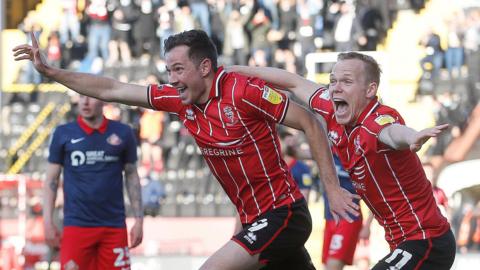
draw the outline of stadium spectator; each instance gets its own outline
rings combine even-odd
[[[50,65],[55,67],[60,68],[61,64],[62,55],[61,46],[60,40],[57,32],[52,32],[49,34],[47,48],[46,47],[47,54],[47,60],[49,64]]]
[[[352,199],[358,198],[339,186],[325,132],[321,125],[311,113],[269,87],[261,80],[225,72],[222,67],[217,68],[217,55],[213,43],[202,30],[192,30],[169,37],[165,45],[165,53],[170,85],[151,85],[147,87],[119,82],[110,78],[52,68],[45,63],[34,35],[32,45],[24,44],[13,48],[16,61],[25,59],[32,61],[39,72],[77,92],[104,100],[113,101],[176,113],[195,140],[212,171],[236,206],[244,228],[208,259],[200,269],[242,269],[259,268],[266,264],[276,270],[280,266],[291,269],[314,269],[304,244],[311,232],[311,219],[305,200],[288,171],[286,164],[280,155],[280,147],[275,124],[281,123],[304,131],[311,147],[312,155],[320,167],[321,178],[329,195],[331,212],[350,221],[349,213],[356,214],[358,207]]]
[[[464,31],[463,27],[465,18],[463,11],[458,10],[454,12],[451,17],[447,24],[448,31],[446,40],[447,42],[447,48],[445,52],[445,65],[448,71],[450,80],[453,80],[461,77],[461,69],[463,65],[464,61],[464,54],[463,39]]]
[[[435,80],[439,78],[441,68],[442,68],[444,56],[442,47],[441,46],[441,39],[439,35],[432,30],[434,29],[429,29],[425,36],[420,40],[420,44],[425,48],[425,56],[421,59],[420,64],[424,75],[429,74],[431,75],[426,77],[433,80]]]
[[[136,8],[132,0],[118,0],[113,2],[112,25],[112,33],[109,45],[109,58],[106,65],[110,66],[121,63],[127,66],[131,65],[131,50],[130,46],[131,36],[131,31],[133,26],[133,22],[136,18],[137,15]]]
[[[330,7],[331,13],[335,14],[334,30],[335,50],[339,52],[346,51],[350,51],[354,49],[354,42],[352,38],[357,30],[354,23],[356,17],[355,12],[355,8],[352,3],[348,3],[344,1],[340,1],[340,2],[332,4]],[[337,11],[337,13],[334,12]]]
[[[400,268],[404,267],[410,269],[418,267],[434,269],[451,269],[455,256],[455,240],[449,224],[436,205],[429,183],[416,152],[430,138],[436,136],[449,126],[443,125],[416,131],[406,126],[403,119],[397,111],[380,103],[376,95],[380,79],[380,67],[372,57],[354,52],[338,54],[338,60],[330,74],[330,84],[326,87],[280,69],[270,68],[232,67],[227,70],[256,75],[270,83],[289,90],[324,118],[327,123],[328,136],[333,146],[334,152],[340,159],[344,167],[349,173],[354,187],[370,209],[379,223],[385,230],[385,238],[390,246],[391,252],[377,263],[373,269]]]
[[[247,63],[247,57],[249,52],[248,35],[245,28],[248,18],[247,16],[242,16],[239,10],[234,9],[230,13],[227,20],[226,25],[225,37],[224,42],[223,53],[228,63],[234,63],[244,65]]]
[[[463,42],[465,50],[465,61],[468,69],[467,86],[468,95],[467,99],[471,108],[475,107],[480,99],[480,8],[472,10],[467,13],[467,20],[465,33]]]
[[[356,35],[356,39],[359,50],[364,51],[376,51],[377,45],[382,41],[386,34],[385,30],[385,26],[384,19],[378,8],[374,6],[367,5],[360,9],[358,14],[357,19],[360,25],[360,29]]]
[[[158,173],[162,172],[164,165],[163,158],[162,149],[161,145],[165,119],[165,114],[161,111],[157,111],[149,109],[145,109],[140,118],[140,131],[139,136],[141,141],[142,159],[142,166],[149,171],[154,171]]]
[[[80,34],[80,25],[78,4],[79,4],[77,0],[61,0],[60,3],[62,11],[59,28],[60,41],[62,45],[66,45],[68,41],[78,42]]]
[[[166,193],[165,188],[162,184],[158,179],[154,179],[151,174],[141,179],[142,185],[142,202],[144,210],[144,214],[149,216],[155,217],[160,214],[162,201],[166,198]]]
[[[129,248],[134,248],[142,242],[143,232],[143,214],[140,182],[135,163],[137,159],[135,138],[130,127],[119,122],[109,120],[103,116],[103,102],[97,99],[81,95],[79,102],[79,115],[77,120],[57,127],[51,139],[47,170],[47,177],[44,188],[44,213],[45,237],[48,245],[52,247],[60,247],[60,259],[62,268],[75,267],[82,269],[130,269]],[[64,198],[64,221],[63,232],[61,236],[53,218],[53,213],[62,169],[64,182],[63,186]],[[125,184],[130,200],[135,219],[135,223],[130,231],[130,245],[128,245],[123,190],[123,173],[125,173]]]
[[[155,31],[156,27],[156,10],[152,0],[140,0],[138,13],[137,18],[134,22],[132,31],[135,44],[134,50],[135,56],[140,58],[144,64],[150,63],[150,59],[158,53],[159,46]]]
[[[210,36],[212,35],[211,28],[210,17],[210,13],[207,1],[205,0],[188,0],[189,7],[191,8],[192,15],[195,20],[200,24],[202,30],[203,30]]]
[[[99,50],[101,54],[102,63],[109,58],[109,51],[108,44],[110,40],[111,30],[110,20],[106,0],[90,0],[88,5],[85,11],[88,22],[88,49],[87,54],[83,60],[79,71],[87,72],[91,71],[100,72],[94,67],[96,59],[99,55]]]

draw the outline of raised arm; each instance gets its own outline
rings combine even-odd
[[[23,60],[31,60],[36,70],[43,75],[81,94],[97,98],[106,101],[110,101],[145,107],[149,107],[147,95],[146,86],[123,83],[110,78],[98,76],[91,74],[69,71],[52,67],[47,64],[40,51],[36,37],[32,31],[31,35],[32,45],[25,44],[17,46],[13,50],[14,56],[16,61]]]
[[[358,212],[359,206],[353,200],[361,198],[340,187],[339,182],[333,160],[326,133],[321,124],[314,115],[301,106],[291,101],[283,123],[285,125],[303,131],[310,146],[312,155],[319,167],[320,173],[320,177],[324,184],[329,201],[331,212],[337,221],[339,216],[351,223],[352,221],[348,213],[358,216]]]
[[[306,104],[308,104],[309,99],[318,88],[322,87],[322,85],[311,81],[304,78],[296,74],[281,69],[269,67],[254,67],[234,65],[226,68],[227,72],[235,72],[243,74],[249,76],[253,77],[257,77],[275,86],[280,89],[290,91]]]
[[[379,140],[383,143],[389,146],[394,149],[398,150],[409,149],[415,152],[421,149],[421,148],[426,141],[432,137],[436,137],[440,133],[448,128],[448,124],[439,125],[434,127],[425,129],[418,131],[406,126],[398,124],[394,124],[385,128],[380,132],[379,136]]]
[[[43,214],[45,235],[45,239],[47,244],[51,247],[60,247],[60,231],[54,223],[54,219],[53,216],[59,183],[59,179],[62,169],[61,164],[48,163],[47,168],[46,174],[46,178],[43,189]]]
[[[126,163],[124,171],[125,171],[126,187],[135,220],[134,224],[130,231],[130,248],[133,248],[141,244],[143,237],[143,210],[142,203],[141,188],[139,176],[137,170],[136,165],[131,163]]]

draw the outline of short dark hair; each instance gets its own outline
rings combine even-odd
[[[178,46],[184,45],[189,47],[189,58],[198,66],[203,60],[207,58],[211,60],[212,64],[212,68],[216,73],[217,69],[217,50],[213,42],[205,32],[201,30],[194,29],[194,30],[185,31],[174,35],[169,36],[164,42],[165,54],[174,48]]]
[[[373,82],[377,83],[377,87],[380,83],[380,76],[381,72],[382,72],[380,67],[376,60],[372,57],[367,55],[356,52],[343,52],[345,53],[340,53],[337,58],[337,61],[355,59],[362,61],[365,67],[365,78],[367,83]]]

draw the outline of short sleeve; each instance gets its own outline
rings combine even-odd
[[[152,85],[154,84],[148,86],[147,91],[148,98],[149,104],[152,109],[162,111],[177,113],[180,111],[183,106],[180,99],[179,95],[176,89],[168,85]]]
[[[285,117],[288,109],[289,101],[288,97],[284,94],[268,86],[261,79],[252,79],[247,82],[241,98],[244,105],[247,111],[252,113],[261,118],[278,123],[281,123]]]
[[[136,146],[137,146],[136,140],[132,129],[128,126],[126,126],[128,130],[127,129],[126,136],[126,146],[125,159],[125,163],[136,163],[137,159],[137,150]]]
[[[332,102],[331,102],[329,90],[327,88],[321,87],[323,88],[320,88],[310,97],[309,102],[309,107],[314,111],[318,113],[324,117],[326,119],[330,119],[334,112]]]
[[[387,127],[391,125],[396,124],[404,125],[405,123],[403,119],[398,112],[391,108],[383,107],[376,112],[372,114],[364,124],[364,126],[367,130],[367,134],[373,135],[369,139],[372,150],[379,151],[389,151],[393,149],[379,140],[379,135],[382,130]]]
[[[405,123],[403,119],[397,111],[393,109],[390,109],[386,110],[380,110],[372,115],[368,122],[368,130],[374,133],[378,136],[379,134],[384,128],[389,126],[393,124],[397,124],[404,125]]]
[[[53,133],[53,134],[50,139],[49,150],[49,155],[48,160],[50,163],[61,164],[63,165],[64,161],[64,146],[61,139],[62,134],[61,130],[62,129],[57,127]]]

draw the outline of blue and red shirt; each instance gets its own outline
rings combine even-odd
[[[125,227],[125,212],[123,192],[123,174],[125,163],[135,163],[137,159],[135,137],[130,127],[117,121],[112,121],[105,118],[98,129],[92,129],[80,117],[75,121],[57,127],[53,134],[50,145],[48,162],[63,165],[64,193],[64,226],[95,227],[99,226],[116,227]]]

